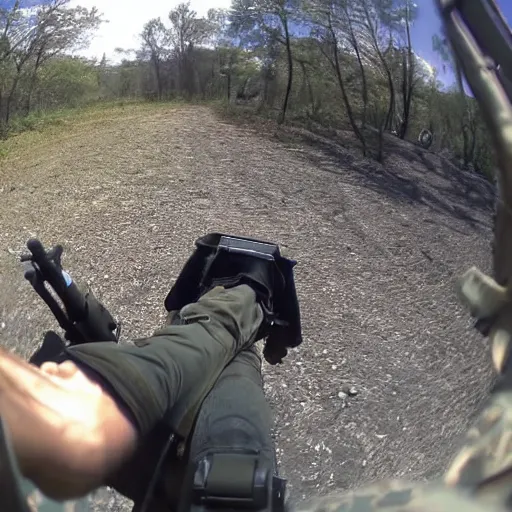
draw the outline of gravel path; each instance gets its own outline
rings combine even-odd
[[[438,475],[456,448],[458,439],[487,392],[490,382],[490,364],[483,340],[471,328],[467,313],[458,306],[453,291],[456,277],[473,264],[489,269],[490,190],[477,180],[463,175],[437,156],[405,143],[395,143],[385,167],[361,158],[356,152],[297,136],[259,136],[252,127],[229,124],[206,107],[127,108],[103,116],[65,124],[51,137],[20,137],[16,146],[0,164],[0,342],[27,356],[46,330],[57,324],[23,278],[15,256],[30,236],[38,236],[46,245],[64,243],[66,267],[78,281],[89,282],[114,315],[124,321],[124,339],[150,334],[164,319],[163,299],[199,235],[215,230],[275,240],[299,263],[295,276],[303,314],[304,344],[290,355],[281,367],[265,367],[266,387],[276,414],[276,433],[282,472],[289,480],[294,499],[389,476],[424,479]],[[112,508],[124,508],[118,499]]]

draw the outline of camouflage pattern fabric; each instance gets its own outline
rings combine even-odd
[[[508,509],[497,507],[489,507],[477,502],[468,495],[462,492],[447,488],[440,484],[421,485],[403,481],[389,481],[376,484],[348,493],[337,495],[331,495],[321,498],[316,498],[297,507],[294,512],[416,512],[501,512]]]
[[[346,493],[316,498],[295,507],[295,512],[373,512],[379,510],[386,512],[498,512],[512,510],[512,372],[510,357],[512,346],[512,290],[508,288],[512,280],[512,34],[493,0],[437,0],[446,33],[462,71],[480,105],[493,138],[499,165],[498,188],[495,222],[495,235],[493,251],[494,274],[491,278],[473,267],[461,278],[458,294],[477,320],[482,332],[489,338],[493,363],[502,385],[493,392],[488,403],[465,438],[465,444],[455,458],[441,481],[425,485],[398,481],[383,482]],[[0,509],[9,512],[27,512],[3,507],[6,502],[13,503],[5,493],[22,489],[28,504],[27,511],[50,512],[87,511],[91,498],[60,504],[50,501],[21,480],[13,461],[0,456],[0,469],[6,473],[6,459],[19,486],[8,486],[9,476],[0,479]]]
[[[28,480],[23,478],[17,464],[16,459],[10,444],[9,433],[2,419],[0,417],[0,511],[6,512],[92,512],[91,504],[92,502],[92,495],[76,500],[64,502],[56,502],[46,497]]]
[[[75,500],[63,502],[58,502],[51,500],[45,496],[32,484],[25,479],[21,484],[22,491],[27,501],[28,511],[33,512],[92,512],[92,497],[87,496],[78,500]]]
[[[479,330],[489,338],[493,365],[500,379],[500,386],[493,391],[488,403],[466,436],[464,445],[448,469],[442,481],[425,486],[403,482],[380,483],[343,495],[318,498],[298,507],[297,512],[367,512],[381,510],[388,512],[492,512],[512,510],[512,370],[510,358],[512,347],[512,273],[512,34],[494,0],[436,0],[445,30],[459,66],[479,103],[494,142],[499,167],[493,250],[493,278],[473,267],[461,277],[458,290],[459,297],[476,320]]]

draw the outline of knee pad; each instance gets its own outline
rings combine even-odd
[[[286,480],[275,475],[267,463],[263,461],[258,453],[249,450],[215,451],[208,453],[197,461],[191,463],[185,484],[184,497],[180,506],[179,512],[207,512],[211,510],[249,510],[267,512],[280,512],[284,511],[286,488]]]
[[[272,412],[264,394],[261,381],[254,381],[261,375],[258,371],[236,360],[227,368],[203,403],[195,424],[190,443],[190,460],[197,461],[206,454],[215,451],[249,450],[260,454],[260,459],[275,470],[275,448],[272,432],[274,424]],[[233,370],[233,374],[227,373]]]

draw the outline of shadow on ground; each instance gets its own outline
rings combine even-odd
[[[428,207],[434,211],[463,222],[476,231],[483,226],[489,228],[489,221],[480,219],[478,213],[488,214],[492,211],[495,191],[493,185],[481,176],[458,169],[448,160],[411,143],[390,137],[386,141],[386,156],[384,164],[364,158],[332,140],[302,131],[296,133],[304,150],[301,155],[319,169],[338,176],[343,180],[351,181],[385,196],[398,204],[408,204]]]
[[[301,132],[232,124],[204,107],[162,108],[155,112],[135,111],[129,106],[100,125],[69,124],[51,140],[24,144],[22,135],[16,150],[2,162],[0,196],[0,343],[28,356],[46,329],[55,329],[55,321],[24,280],[15,255],[33,235],[46,245],[65,244],[65,265],[77,282],[91,285],[95,293],[123,324],[123,341],[152,334],[165,318],[163,300],[199,236],[214,230],[276,241],[297,262],[296,277],[303,322],[304,344],[288,354],[283,365],[264,368],[265,388],[275,414],[278,458],[294,499],[357,487],[367,482],[388,477],[422,479],[441,475],[490,385],[491,367],[486,346],[453,294],[456,277],[473,264],[488,271],[492,190],[483,182],[456,171],[437,156],[404,142],[391,146],[384,166],[363,158],[348,135],[338,144]],[[118,497],[109,510],[129,510],[129,505]],[[342,389],[353,386],[358,392],[345,401]]]

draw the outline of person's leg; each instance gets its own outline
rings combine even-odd
[[[251,346],[256,340],[263,317],[262,309],[256,301],[256,294],[247,284],[228,289],[217,287],[204,295],[196,302],[183,307],[174,322],[158,331],[150,338],[135,341],[135,346],[119,345],[107,342],[78,345],[66,351],[69,358],[102,376],[113,389],[116,397],[130,412],[140,434],[145,436],[166,414],[177,434],[186,435],[200,404],[228,363],[241,351]]]
[[[239,354],[224,370],[201,406],[185,457],[188,462],[188,469],[182,463],[178,468],[170,464],[162,481],[166,491],[159,492],[154,503],[155,510],[178,510],[179,506],[189,509],[186,499],[190,496],[190,481],[200,460],[215,453],[224,455],[241,454],[258,457],[258,467],[268,469],[272,475],[277,471],[276,465],[275,448],[271,433],[273,422],[273,414],[264,394],[261,367],[262,362],[257,347],[253,346]],[[217,470],[224,474],[227,468],[218,466]],[[233,475],[226,475],[229,481],[233,481]],[[184,471],[188,471],[188,476],[183,480]],[[163,498],[166,502],[160,503]]]
[[[175,418],[178,425],[210,390],[226,365],[241,351],[255,342],[264,315],[253,291],[247,284],[227,290],[217,287],[180,311],[182,325],[170,325],[134,346],[103,343],[80,345],[67,350],[60,360],[71,359],[77,366],[67,362],[60,366],[51,362],[42,368],[47,374],[5,352],[0,352],[0,414],[7,424],[22,471],[46,492],[55,497],[74,497],[85,493],[102,483],[107,475],[133,454],[140,438],[148,433],[176,405],[181,403],[180,414]]]
[[[275,448],[271,433],[273,422],[273,414],[264,393],[261,369],[262,362],[256,346],[240,353],[222,373],[212,390],[204,401],[197,419],[192,438],[189,457],[192,463],[197,462],[210,452],[241,452],[248,451],[261,454],[260,463],[275,471]]]

